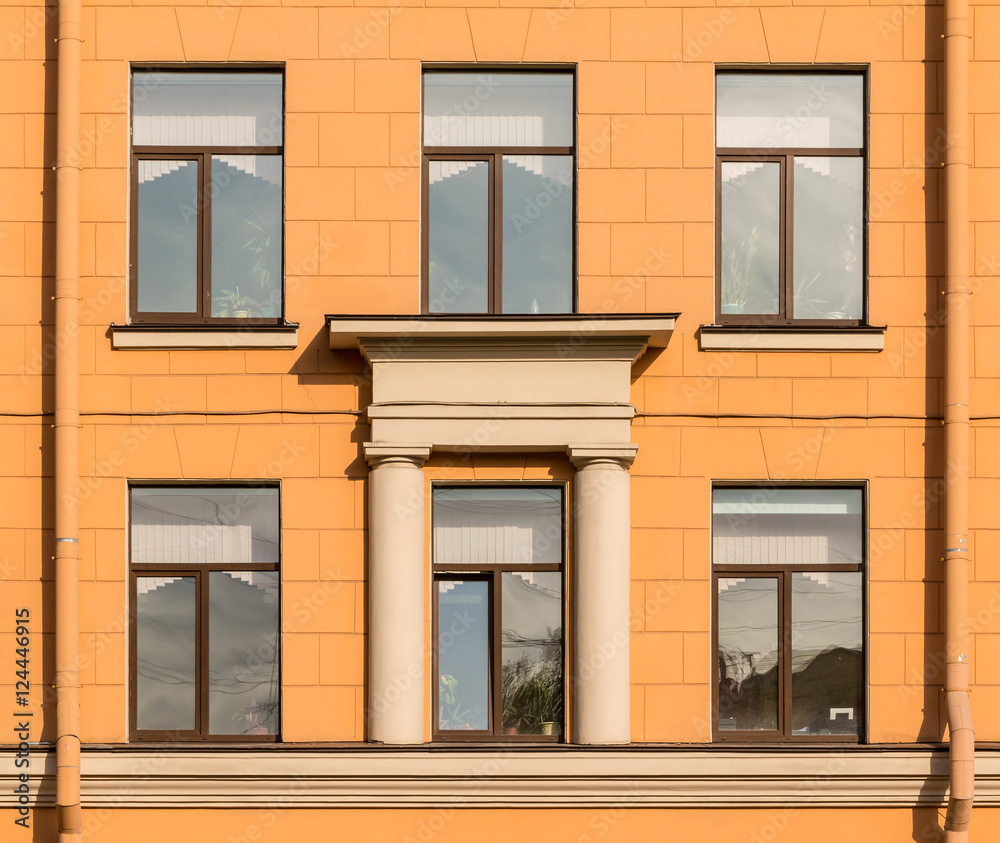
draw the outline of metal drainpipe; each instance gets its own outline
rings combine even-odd
[[[55,673],[57,733],[56,758],[56,798],[59,841],[65,843],[82,840],[80,785],[79,578],[79,268],[80,168],[79,150],[81,99],[81,0],[58,0],[58,53],[56,198],[55,363],[55,510],[56,668]]]
[[[945,405],[945,462],[946,504],[945,511],[946,667],[944,694],[949,727],[950,793],[945,825],[946,840],[952,843],[967,842],[974,790],[974,737],[969,696],[968,633],[969,552],[968,535],[969,392],[969,166],[968,139],[969,103],[969,19],[968,0],[946,0],[944,30],[946,98],[945,112],[947,145],[945,153],[946,198],[946,267],[945,292],[946,350]]]

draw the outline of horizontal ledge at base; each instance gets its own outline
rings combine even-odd
[[[635,806],[644,808],[825,807],[896,808],[943,805],[948,785],[948,753],[926,750],[882,752],[875,750],[713,751],[521,751],[504,747],[492,752],[363,751],[199,750],[87,750],[83,752],[82,799],[88,807],[250,808],[279,803],[286,808],[345,807],[406,807],[507,808]],[[978,752],[976,802],[978,807],[1000,807],[1000,753]],[[55,753],[41,750],[32,756],[31,804],[49,806],[54,801]],[[13,773],[0,774],[0,807],[16,804]],[[0,753],[0,769],[14,771],[10,761],[13,750]]]
[[[700,351],[736,351],[837,352],[881,352],[884,348],[884,328],[804,329],[787,330],[777,329],[745,330],[720,326],[702,326],[698,331]]]
[[[231,349],[235,350],[256,349],[294,349],[297,345],[298,327],[252,328],[227,330],[186,328],[145,329],[139,330],[129,326],[111,326],[112,348],[137,350],[160,349]]]

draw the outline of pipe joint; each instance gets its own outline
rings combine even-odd
[[[967,16],[946,17],[944,24],[944,36],[946,39],[950,37],[961,37],[970,38],[970,31],[969,20]]]

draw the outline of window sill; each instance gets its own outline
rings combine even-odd
[[[297,345],[298,323],[288,323],[278,326],[250,326],[244,327],[222,326],[204,326],[110,325],[110,334],[113,349],[137,349],[141,350],[160,349],[174,350],[181,349],[294,349]]]
[[[884,334],[888,327],[848,327],[844,328],[800,327],[742,327],[715,325],[701,325],[699,332],[699,346],[701,351],[781,351],[814,352],[878,352],[884,350]]]

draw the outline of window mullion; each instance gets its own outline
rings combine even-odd
[[[792,733],[792,587],[791,579],[794,572],[786,570],[779,578],[780,586],[779,614],[782,639],[779,663],[779,676],[781,684],[779,711],[779,729],[785,737],[791,737]]]
[[[199,277],[199,285],[200,305],[203,319],[209,319],[212,314],[211,289],[211,245],[210,241],[211,235],[210,205],[211,189],[211,172],[212,156],[210,152],[201,152],[200,156],[201,176],[201,192],[198,209],[200,230],[199,245],[201,252],[199,263],[200,270]]]
[[[209,578],[204,570],[200,570],[196,575],[196,597],[198,610],[197,625],[198,654],[196,668],[196,687],[198,732],[203,738],[210,734],[209,707],[209,604],[210,600],[209,587]]]
[[[793,229],[794,213],[794,154],[790,153],[785,155],[782,161],[782,183],[784,191],[782,236],[784,240],[782,253],[781,270],[782,277],[780,285],[782,300],[780,307],[783,319],[794,320],[794,233]]]
[[[490,228],[492,233],[491,242],[492,254],[490,288],[491,311],[495,313],[503,313],[502,291],[503,251],[503,191],[502,186],[503,166],[503,152],[495,152],[490,156],[491,182],[490,212],[493,216]]]
[[[502,574],[501,570],[494,570],[490,579],[490,621],[492,704],[493,714],[491,726],[491,730],[494,735],[503,735],[502,712],[502,633],[503,626],[502,613]]]

